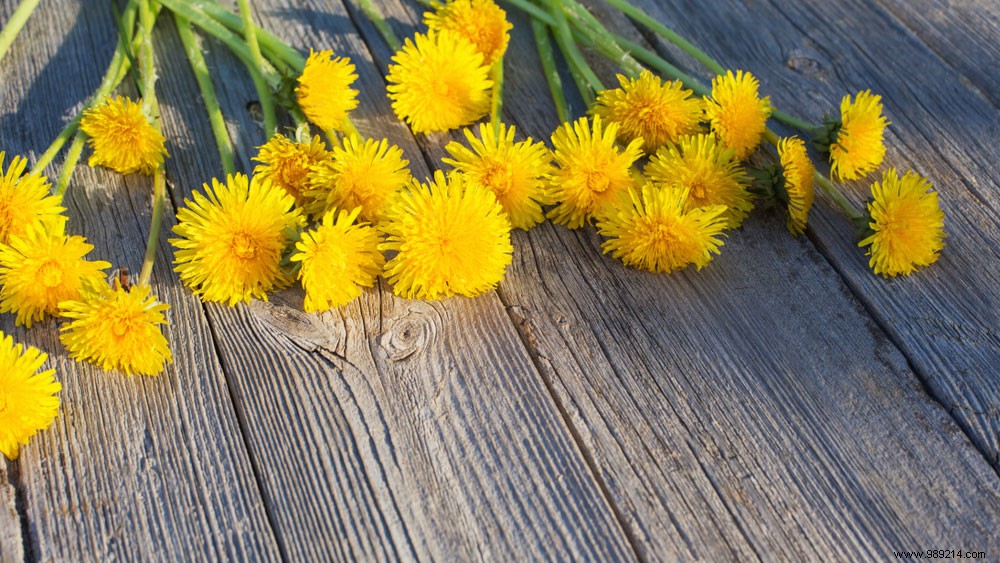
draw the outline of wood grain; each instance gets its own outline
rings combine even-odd
[[[0,563],[20,563],[25,560],[20,516],[16,504],[16,487],[11,483],[10,474],[15,463],[3,459],[0,465]]]

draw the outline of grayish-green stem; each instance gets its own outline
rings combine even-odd
[[[392,51],[396,52],[401,49],[401,43],[398,38],[388,25],[382,13],[374,3],[370,0],[357,0],[358,4],[362,11],[375,27]]]
[[[38,4],[40,0],[22,0],[0,32],[0,62],[4,58],[9,48],[31,15]]]
[[[532,18],[532,27],[536,45],[553,102],[560,122],[565,124],[569,119],[569,111],[561,80],[556,65],[554,54],[548,34],[548,27],[539,19]]]
[[[239,9],[244,29],[244,39],[250,53],[251,59],[259,71],[260,77],[252,77],[264,116],[265,137],[269,139],[274,135],[277,127],[277,122],[275,106],[269,85],[261,77],[266,74],[265,63],[257,41],[256,28],[252,18],[252,14],[249,0],[238,0]]]
[[[156,78],[152,40],[152,34],[156,16],[151,6],[154,0],[140,0],[140,77],[143,84],[143,106],[156,129],[161,130],[155,87]],[[154,171],[153,194],[153,203],[150,230],[143,262],[138,281],[139,285],[149,285],[158,244],[166,195],[164,164],[160,163]]]
[[[294,49],[272,34],[257,26],[256,33],[260,47],[271,55],[271,61],[292,71],[296,74],[300,74],[305,64],[305,58]],[[183,2],[195,10],[216,20],[223,25],[236,33],[244,34],[244,23],[241,18],[214,0],[187,0]]]
[[[496,134],[499,136],[502,116],[502,95],[504,79],[504,58],[501,56],[494,64],[491,70],[491,78],[493,82],[491,97],[491,120]]]
[[[594,92],[604,89],[603,84],[590,67],[579,50],[574,40],[566,17],[562,9],[560,0],[547,0],[550,14],[556,24],[553,30],[555,39],[557,44],[569,63],[570,72],[587,107],[592,106],[594,99]]]

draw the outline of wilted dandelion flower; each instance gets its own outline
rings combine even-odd
[[[738,161],[733,158],[733,150],[725,147],[711,134],[700,134],[681,137],[676,144],[672,144],[660,149],[650,159],[644,170],[646,177],[659,184],[676,189],[687,189],[689,194],[686,198],[686,210],[713,205],[722,205],[726,207],[727,228],[738,228],[753,208],[752,197],[747,188],[748,179],[743,173]]]
[[[255,177],[260,181],[268,181],[281,188],[294,197],[297,205],[304,206],[309,199],[304,195],[308,187],[309,174],[313,167],[332,158],[319,136],[314,136],[309,143],[299,143],[291,140],[280,134],[275,134],[270,140],[259,148],[259,152],[255,160],[261,163],[254,170]]]
[[[332,50],[323,50],[318,52],[311,51],[301,75],[298,78],[296,94],[299,105],[308,119],[325,131],[343,129],[347,123],[349,112],[358,106],[357,98],[358,92],[350,87],[357,78],[354,66],[347,57],[333,58]]]
[[[602,245],[602,249],[629,266],[653,272],[671,273],[693,263],[699,270],[710,262],[723,243],[719,237],[726,227],[725,205],[714,205],[689,209],[687,188],[662,188],[646,183],[640,191],[630,188],[627,195],[597,214],[597,227],[600,234],[608,239]]]
[[[102,270],[110,267],[109,263],[101,261],[88,261],[83,258],[94,248],[83,237],[65,235],[65,220],[39,221],[28,226],[24,234],[11,236],[7,245],[0,245],[0,283],[4,287],[0,291],[0,312],[16,312],[16,324],[22,324],[30,328],[33,322],[40,321],[46,314],[53,315],[58,313],[58,302],[79,297],[81,290],[91,284],[104,282],[105,276]]]
[[[737,160],[741,160],[749,156],[760,143],[766,130],[766,123],[773,109],[769,97],[760,98],[758,91],[759,87],[757,79],[749,72],[738,71],[735,75],[730,70],[724,75],[718,75],[713,79],[711,98],[705,99],[705,114],[710,123],[711,129],[719,138],[725,146],[733,149]]]
[[[868,204],[868,210],[871,220],[869,227],[873,232],[859,243],[860,247],[869,246],[870,266],[875,273],[888,277],[901,274],[906,275],[935,262],[944,246],[944,212],[940,209],[937,192],[931,191],[932,186],[929,181],[912,171],[907,171],[901,179],[895,168],[885,171],[881,183],[875,182],[872,186],[873,201]]]
[[[170,239],[171,244],[176,248],[174,264],[182,282],[204,301],[225,302],[232,306],[255,297],[266,301],[268,291],[287,286],[292,280],[280,268],[281,257],[296,229],[302,226],[304,221],[291,196],[268,182],[249,181],[245,175],[228,176],[225,184],[213,179],[212,189],[205,185],[205,194],[195,191],[192,200],[185,199],[185,205],[177,214],[178,223],[172,229],[180,238]]]
[[[841,102],[841,118],[835,141],[830,146],[831,173],[842,180],[853,180],[861,178],[878,167],[883,160],[886,150],[883,139],[885,128],[890,124],[882,114],[881,96],[872,94],[868,89],[857,94],[853,102],[850,95],[844,96]]]
[[[331,158],[314,166],[309,178],[310,189],[306,192],[310,202],[306,208],[312,216],[320,217],[334,209],[351,209],[361,207],[360,217],[364,220],[375,222],[381,220],[389,203],[395,194],[409,182],[411,176],[401,149],[385,140],[377,141],[372,139],[362,140],[354,135],[344,139],[343,146],[334,148]]]
[[[475,296],[494,288],[501,281],[512,258],[509,220],[491,191],[472,185],[466,185],[461,176],[455,173],[448,178],[438,170],[428,184],[415,182],[400,194],[382,227],[388,238],[380,247],[383,251],[397,251],[396,255],[386,264],[385,271],[395,294],[407,298],[436,299],[452,295]]]
[[[61,197],[49,194],[50,184],[46,178],[38,173],[23,175],[27,162],[24,158],[15,155],[6,171],[3,170],[5,153],[0,150],[0,243],[8,243],[10,235],[22,235],[29,224],[39,221],[47,221],[60,220],[65,209],[61,205]]]
[[[94,149],[89,161],[89,166],[104,166],[123,174],[139,173],[150,175],[162,163],[167,155],[164,136],[158,131],[142,111],[141,104],[119,96],[84,111],[80,124],[80,129],[89,136],[88,144]]]
[[[814,201],[814,176],[815,168],[807,153],[805,142],[795,137],[780,139],[777,148],[782,169],[783,186],[788,212],[787,227],[791,233],[797,236],[803,233],[807,224],[808,216]]]
[[[549,177],[552,171],[552,155],[543,143],[529,139],[514,143],[515,127],[501,124],[498,136],[492,124],[480,124],[478,138],[469,128],[464,131],[469,147],[453,141],[444,148],[454,157],[442,159],[463,174],[469,183],[483,187],[493,192],[507,214],[513,228],[529,229],[544,220],[542,206],[550,203],[548,191]]]
[[[15,345],[12,338],[0,332],[0,451],[10,460],[18,459],[20,445],[27,445],[30,438],[40,430],[49,427],[56,416],[60,401],[56,393],[62,389],[61,384],[54,380],[55,369],[50,369],[39,372],[47,358],[46,354],[31,346]]]
[[[652,152],[682,135],[697,133],[700,129],[700,122],[702,114],[702,103],[700,99],[692,97],[692,91],[684,88],[680,81],[664,81],[647,70],[643,70],[638,77],[633,79],[618,74],[620,88],[604,90],[598,93],[596,103],[591,111],[592,115],[601,116],[606,122],[619,124],[619,138],[623,143],[639,138],[643,139],[645,151]]]
[[[509,40],[509,32],[512,26],[506,19],[506,13],[493,0],[450,0],[444,3],[432,2],[432,10],[425,13],[424,22],[432,31],[448,30],[460,34],[472,43],[483,56],[485,66],[491,66],[502,57],[506,50]]]
[[[444,30],[415,35],[413,39],[407,39],[402,49],[393,56],[394,65],[389,66],[387,91],[396,115],[411,126],[413,132],[422,133],[447,130],[467,125],[486,115],[490,108],[490,90],[494,83],[488,77],[489,69],[483,62],[483,57],[471,42],[455,32]]]
[[[367,223],[355,224],[361,208],[356,207],[351,212],[330,210],[315,229],[304,232],[300,241],[296,243],[296,251],[290,260],[300,263],[299,278],[305,291],[304,308],[306,312],[320,312],[345,305],[360,295],[363,287],[373,286],[385,263],[384,255],[378,250],[379,240],[377,231]]]
[[[615,200],[634,184],[630,168],[642,155],[642,139],[632,140],[624,150],[619,150],[615,144],[619,125],[611,123],[604,127],[601,116],[595,116],[592,123],[585,116],[572,123],[565,123],[553,134],[554,158],[557,167],[552,175],[552,197],[559,204],[547,214],[554,222],[575,229],[583,226],[586,220],[603,206]]]
[[[117,281],[113,289],[106,284],[100,284],[83,293],[79,299],[66,301],[59,304],[61,315],[71,320],[61,327],[60,339],[67,349],[71,358],[92,363],[106,371],[119,370],[129,375],[158,375],[172,359],[171,352],[159,325],[167,324],[164,314],[170,305],[157,301],[156,296],[151,296],[151,286],[138,284],[126,290]]]

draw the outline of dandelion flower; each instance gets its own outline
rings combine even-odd
[[[46,354],[33,347],[14,344],[13,339],[0,332],[0,451],[10,460],[18,459],[20,445],[27,445],[30,438],[38,431],[49,427],[56,416],[60,401],[56,393],[61,390],[61,384],[54,380],[55,369],[50,369],[38,372],[48,358]]]
[[[292,279],[280,269],[281,257],[294,231],[303,225],[304,221],[291,196],[268,182],[250,181],[242,173],[227,177],[226,184],[213,179],[213,188],[205,187],[206,196],[196,191],[192,200],[185,200],[185,207],[179,210],[173,231],[180,237],[169,241],[176,248],[174,264],[181,281],[204,301],[225,302],[232,306],[255,297],[267,301],[267,292],[290,284]]]
[[[930,181],[909,170],[900,178],[895,168],[883,173],[882,183],[875,182],[872,187],[873,201],[869,203],[868,210],[871,220],[869,226],[873,233],[859,243],[860,247],[869,246],[870,266],[875,273],[888,277],[901,274],[908,275],[918,268],[930,265],[938,259],[940,250],[944,247],[944,214],[940,208],[937,193],[932,191]]]
[[[409,182],[411,176],[401,149],[385,140],[377,141],[372,139],[362,140],[355,136],[344,138],[343,146],[334,148],[333,157],[314,166],[309,178],[309,189],[306,194],[310,200],[307,209],[313,216],[320,217],[334,209],[350,209],[361,207],[360,217],[364,220],[375,222],[381,220],[393,196]]]
[[[408,38],[401,50],[392,59],[396,64],[389,66],[387,91],[396,115],[409,124],[414,132],[421,133],[446,130],[465,126],[485,116],[490,108],[490,92],[493,82],[488,78],[489,68],[483,64],[483,57],[467,39],[449,30],[417,34],[412,40]]]
[[[165,139],[142,111],[141,104],[120,96],[112,99],[108,99],[102,104],[84,111],[80,124],[80,129],[89,136],[88,144],[92,147],[93,153],[89,160],[89,166],[103,166],[124,174],[140,173],[149,175],[164,162],[164,158],[168,156],[165,146]]]
[[[628,196],[599,212],[597,222],[598,233],[608,238],[602,245],[602,249],[627,265],[647,271],[669,273],[694,263],[699,270],[710,262],[723,243],[719,237],[726,227],[725,206],[717,205],[688,209],[688,188],[659,188],[647,182],[638,193],[634,188],[629,189]]]
[[[700,99],[692,97],[692,91],[684,88],[680,81],[664,81],[647,70],[643,70],[638,78],[630,79],[618,74],[620,88],[604,90],[598,93],[597,99],[591,113],[619,126],[619,141],[626,142],[641,138],[647,151],[652,152],[682,135],[699,133],[702,108]]]
[[[378,250],[379,240],[377,231],[367,224],[355,224],[361,208],[357,207],[351,212],[332,210],[325,215],[316,229],[303,233],[302,240],[296,243],[296,253],[292,255],[291,260],[300,263],[299,278],[305,291],[304,309],[308,312],[320,312],[345,305],[360,295],[362,287],[372,287],[385,264],[384,255]]]
[[[297,205],[302,206],[306,204],[307,200],[305,193],[308,187],[308,177],[312,168],[322,162],[329,160],[331,155],[318,135],[314,136],[310,143],[298,143],[276,133],[268,142],[260,147],[258,155],[254,160],[261,163],[254,170],[255,177],[261,181],[268,181],[281,188],[294,197]]]
[[[299,76],[296,94],[299,105],[308,119],[322,129],[327,131],[343,129],[346,125],[349,112],[358,106],[357,98],[358,92],[350,87],[357,78],[354,66],[347,57],[333,58],[332,50],[323,50],[318,52],[311,51],[301,75]]]
[[[841,100],[841,119],[835,142],[830,144],[831,173],[842,180],[855,180],[861,178],[878,167],[883,160],[886,150],[883,139],[885,129],[889,123],[882,113],[881,96],[872,94],[869,90],[858,93],[853,103],[849,94]]]
[[[791,233],[797,236],[804,232],[808,219],[808,215],[814,200],[814,175],[815,169],[807,153],[805,143],[796,137],[781,139],[777,146],[784,182],[783,187],[789,215],[787,222],[787,227]]]
[[[436,299],[452,295],[475,296],[497,287],[512,259],[509,221],[493,194],[487,190],[474,185],[466,185],[461,175],[454,174],[448,178],[439,170],[428,184],[415,182],[396,201],[382,227],[388,238],[381,246],[382,251],[398,251],[386,265],[386,273],[395,293],[405,298]]]
[[[772,111],[769,97],[760,98],[758,91],[759,87],[757,79],[748,72],[739,71],[734,75],[730,70],[724,75],[718,75],[713,79],[711,98],[705,99],[705,115],[710,122],[711,130],[717,135],[724,145],[734,150],[736,160],[744,160],[761,142],[766,129],[766,122]]]
[[[712,134],[700,134],[681,137],[677,143],[659,149],[643,170],[647,178],[661,185],[677,189],[686,188],[689,192],[685,211],[712,205],[726,205],[727,228],[738,228],[753,208],[751,195],[747,188],[748,180],[738,162],[733,157],[733,149],[724,148]]]
[[[37,173],[23,175],[27,162],[24,158],[15,155],[5,173],[3,167],[5,153],[0,150],[0,243],[8,243],[10,235],[22,235],[29,224],[42,220],[47,221],[60,220],[65,209],[61,205],[61,197],[50,195],[49,191],[50,185],[45,177]]]
[[[22,236],[12,235],[7,245],[0,245],[0,283],[4,287],[0,291],[0,312],[16,312],[16,323],[30,327],[34,322],[42,320],[46,314],[53,315],[58,312],[58,302],[78,298],[82,289],[96,283],[104,282],[105,274],[101,271],[110,267],[109,263],[101,261],[88,261],[83,258],[94,248],[83,237],[65,235],[65,220],[36,222],[30,225]]]
[[[425,12],[424,22],[432,31],[448,30],[460,34],[473,44],[482,55],[486,66],[491,66],[502,57],[506,50],[509,40],[509,32],[512,26],[506,19],[506,13],[493,0],[449,0],[443,4],[438,2],[432,2],[433,11]]]
[[[595,116],[591,125],[587,118],[581,118],[574,123],[564,123],[553,135],[554,157],[557,167],[552,176],[552,197],[559,204],[547,214],[554,222],[573,229],[582,227],[586,220],[601,207],[612,202],[634,184],[630,168],[642,155],[642,139],[633,140],[622,152],[614,145],[619,125],[611,123],[604,127],[601,116]]]
[[[535,143],[530,139],[514,143],[515,128],[501,124],[499,136],[491,124],[480,124],[478,139],[470,128],[464,131],[469,147],[453,141],[445,147],[453,158],[442,159],[465,175],[466,181],[492,191],[508,215],[513,228],[529,229],[544,220],[542,205],[549,205],[548,184],[552,168],[550,151],[540,142]]]
[[[91,362],[106,371],[119,370],[130,376],[136,374],[153,376],[161,373],[165,364],[172,361],[171,352],[159,325],[167,324],[164,314],[170,306],[159,302],[148,285],[137,285],[125,290],[117,281],[113,289],[106,284],[101,284],[84,292],[80,299],[60,302],[61,315],[71,320],[61,327],[60,339],[67,349],[71,358]]]

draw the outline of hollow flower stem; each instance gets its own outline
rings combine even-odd
[[[12,14],[10,18],[0,31],[0,61],[4,58],[9,48],[39,3],[39,0],[22,0]]]

